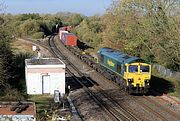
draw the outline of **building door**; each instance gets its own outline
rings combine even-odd
[[[50,93],[50,76],[48,75],[43,75],[42,78],[42,93],[45,94]]]

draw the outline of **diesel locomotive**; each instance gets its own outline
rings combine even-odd
[[[116,81],[119,84],[124,86],[129,93],[146,93],[150,87],[149,82],[151,78],[151,65],[147,63],[146,63],[141,59],[140,58],[131,56],[117,50],[115,50],[111,48],[100,48],[98,52],[98,63],[105,69],[112,72],[111,76],[112,80]]]

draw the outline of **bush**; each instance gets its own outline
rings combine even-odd
[[[36,32],[38,33],[34,33],[32,36],[33,39],[38,39],[43,38],[44,34],[43,32]]]

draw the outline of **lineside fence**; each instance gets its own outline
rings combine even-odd
[[[170,69],[165,68],[165,67],[158,64],[154,64],[152,65],[153,69],[154,69],[160,73],[161,75],[162,76],[175,79],[176,80],[179,82],[180,82],[180,72],[171,71]]]

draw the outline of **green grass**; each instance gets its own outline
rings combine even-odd
[[[180,97],[180,82],[177,81],[177,80],[170,78],[165,77],[160,74],[160,73],[155,70],[153,70],[152,73],[152,77],[151,82],[152,88],[156,89],[161,92],[166,94],[178,97]]]
[[[14,54],[25,53],[35,54],[34,53],[32,50],[32,44],[31,43],[24,40],[16,40],[18,39],[14,40],[11,42],[11,47]]]
[[[49,95],[29,95],[28,100],[31,101],[35,102],[36,106],[37,118],[36,116],[37,121],[43,121],[47,120],[49,115],[48,112],[50,110],[52,99],[53,101],[53,97]]]
[[[175,86],[175,91],[171,93],[169,93],[169,95],[174,96],[180,98],[180,83],[176,81],[174,82]]]
[[[53,99],[53,97],[49,95],[37,95],[33,96],[29,96],[28,100],[33,101],[36,103],[36,109],[38,114],[40,114],[48,110]]]

